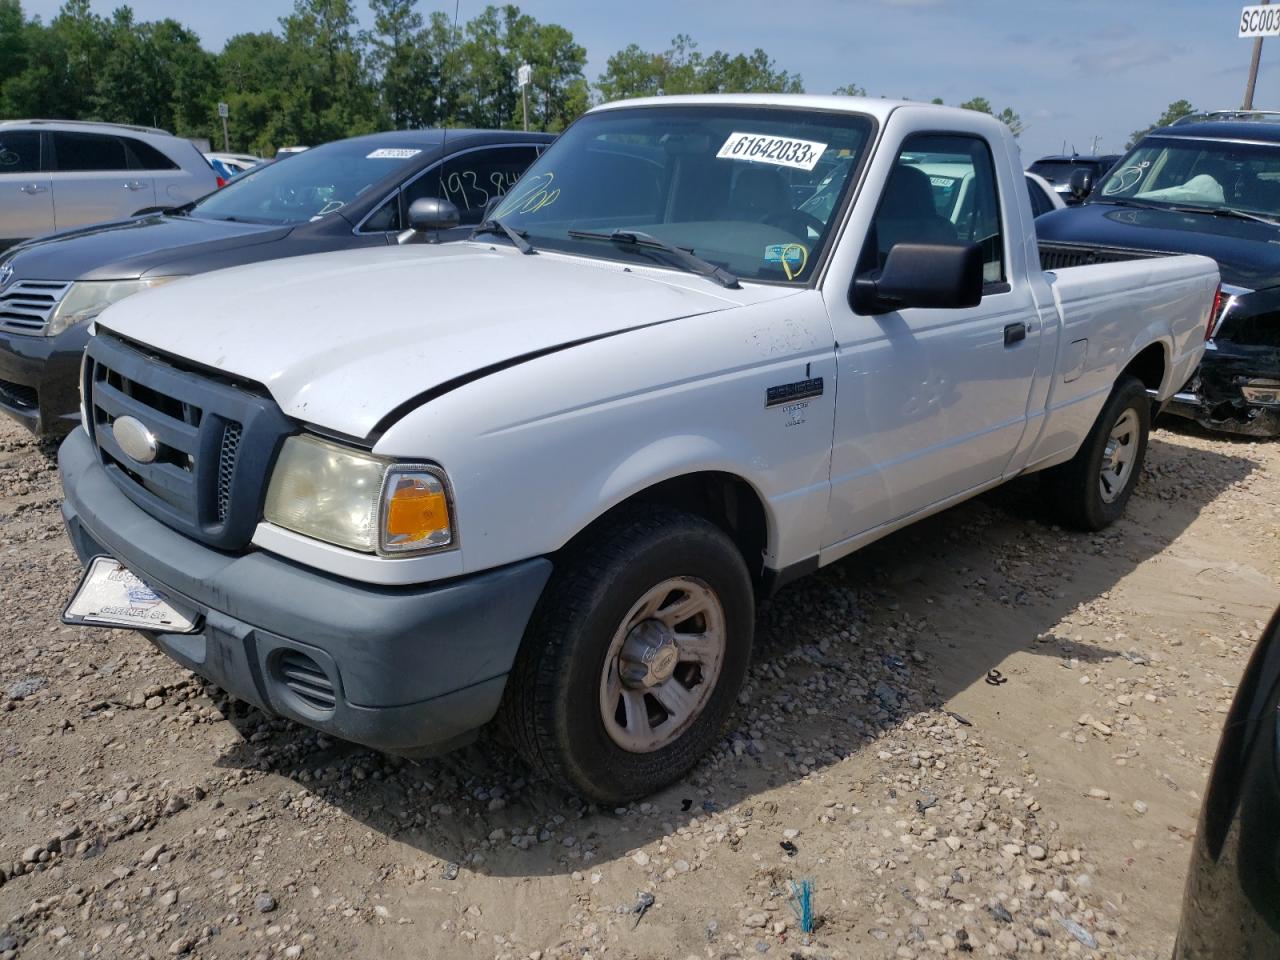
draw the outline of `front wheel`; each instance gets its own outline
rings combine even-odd
[[[1126,375],[1119,380],[1074,459],[1044,472],[1046,490],[1053,501],[1052,506],[1066,525],[1088,531],[1096,531],[1107,527],[1121,516],[1141,474],[1148,442],[1151,418],[1151,405],[1144,385],[1134,377]]]
[[[616,805],[644,796],[682,777],[715,743],[746,675],[754,626],[754,600],[750,578],[739,550],[723,531],[703,518],[664,508],[629,510],[602,523],[583,543],[567,551],[539,603],[507,685],[502,723],[525,759],[560,784],[596,802]]]

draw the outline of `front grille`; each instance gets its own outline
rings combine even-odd
[[[0,292],[0,331],[19,334],[38,335],[42,334],[57,306],[71,284],[67,282],[20,280],[11,283]]]
[[[0,401],[24,410],[34,410],[38,408],[38,398],[37,391],[31,387],[6,381],[0,379]]]
[[[276,659],[276,673],[281,683],[308,706],[321,711],[333,711],[336,705],[336,693],[329,677],[314,659],[296,650],[284,649]]]
[[[292,427],[271,398],[247,385],[228,382],[142,351],[105,332],[90,339],[86,353],[84,390],[89,402],[90,429],[101,460],[113,480],[131,500],[169,526],[220,549],[237,550],[247,545],[259,520],[269,470],[279,445]],[[127,455],[115,436],[115,422],[125,416],[138,420],[155,440],[155,454],[144,463]]]
[[[232,481],[242,435],[242,429],[239,423],[227,423],[224,428],[219,457],[217,500],[218,521],[225,521],[230,506],[232,494]]]
[[[1041,243],[1040,248],[1041,269],[1048,271],[1094,264],[1124,262],[1159,255],[1145,252],[1086,247],[1079,247],[1072,245],[1058,245]]]

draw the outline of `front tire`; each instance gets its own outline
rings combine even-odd
[[[1086,531],[1099,531],[1120,518],[1141,474],[1150,433],[1151,405],[1143,382],[1124,374],[1116,385],[1081,447],[1073,459],[1044,473],[1045,489],[1052,502],[1052,507],[1065,525]]]
[[[685,775],[716,742],[746,675],[754,628],[754,598],[749,574],[738,548],[720,528],[700,517],[663,507],[628,509],[604,521],[579,544],[568,548],[536,609],[508,682],[502,723],[524,759],[563,786],[603,805],[624,803],[655,791]]]

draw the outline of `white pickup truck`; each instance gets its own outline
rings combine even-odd
[[[1140,476],[1153,402],[1165,402],[1198,365],[1219,276],[1213,261],[1188,255],[1042,272],[1017,145],[1006,127],[977,112],[843,96],[663,97],[598,107],[573,124],[494,207],[471,241],[316,255],[205,274],[126,300],[100,315],[83,364],[83,425],[60,448],[67,529],[88,570],[64,616],[68,622],[137,627],[179,662],[261,709],[382,750],[419,756],[460,743],[497,717],[523,755],[555,780],[601,803],[636,798],[684,775],[717,740],[749,665],[756,600],[784,582],[1013,477],[1042,470],[1060,517],[1091,530],[1117,518]],[[447,203],[419,200],[413,221],[422,232],[451,222]]]

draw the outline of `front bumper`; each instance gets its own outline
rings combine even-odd
[[[465,742],[494,716],[525,627],[552,569],[549,559],[537,558],[438,584],[411,588],[388,588],[336,578],[260,552],[230,554],[204,546],[162,524],[125,497],[103,469],[85,431],[75,429],[58,450],[65,499],[62,510],[70,538],[84,564],[94,555],[111,554],[152,587],[200,613],[202,632],[188,635],[146,634],[151,641],[178,662],[236,696],[272,714],[286,716],[327,733],[385,751],[415,756],[441,752]],[[309,676],[304,687],[294,680],[300,669]]]
[[[79,367],[88,336],[88,323],[73,326],[54,337],[24,335],[0,332],[0,412],[10,416],[38,435],[67,433],[79,421]]]
[[[1260,437],[1280,436],[1280,404],[1252,402],[1244,393],[1250,383],[1268,383],[1280,379],[1280,348],[1244,346],[1218,339],[1206,352],[1194,377],[1167,405],[1167,412],[1194,420],[1209,429]]]

